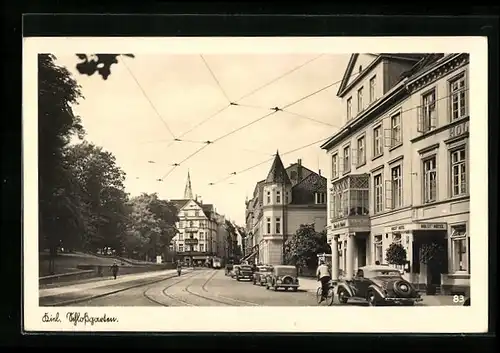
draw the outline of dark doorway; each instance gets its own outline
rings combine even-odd
[[[355,238],[357,251],[358,259],[358,268],[361,267],[366,266],[366,253],[367,235],[357,233]]]
[[[418,266],[415,266],[416,273],[420,273],[420,264],[422,260],[420,257],[420,249],[425,246],[434,245],[432,246],[437,247],[442,250],[431,260],[426,263],[427,267],[426,276],[426,294],[430,295],[439,294],[438,292],[441,286],[441,275],[447,273],[448,263],[448,248],[447,244],[446,231],[419,231],[414,233],[415,235],[414,248],[414,261],[418,260]]]

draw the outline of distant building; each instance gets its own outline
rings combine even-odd
[[[176,225],[179,232],[173,239],[169,248],[176,253],[176,257],[187,263],[194,262],[201,265],[214,256],[223,256],[224,253],[223,240],[224,235],[219,226],[224,223],[224,216],[218,214],[213,204],[204,204],[201,198],[193,195],[189,171],[183,199],[179,199],[169,200],[177,207],[179,220]]]
[[[327,220],[327,180],[320,173],[316,173],[302,165],[301,158],[286,169],[277,151],[274,161],[266,178],[256,183],[252,199],[246,201],[246,229],[245,260],[268,264],[282,264],[284,244],[287,238],[295,233],[301,224],[309,224],[314,223],[317,230],[321,231],[325,229]]]
[[[422,288],[434,288],[438,291],[459,293],[468,292],[470,277],[469,220],[469,141],[468,137],[469,115],[468,68],[469,54],[353,54],[337,94],[344,106],[345,126],[322,145],[332,158],[328,237],[332,247],[332,265],[343,270],[346,277],[352,277],[357,267],[377,262],[386,263],[386,250],[393,243],[399,243],[406,249],[409,263],[404,277]],[[432,244],[440,246],[444,251],[444,261],[427,264],[422,261],[421,250]]]

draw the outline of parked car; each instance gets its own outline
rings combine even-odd
[[[267,280],[266,285],[266,289],[273,288],[276,292],[279,288],[283,288],[286,290],[290,287],[293,291],[297,291],[299,287],[298,272],[296,266],[282,265],[273,266],[271,271],[266,277]]]
[[[233,269],[233,264],[226,264],[225,269],[225,275],[227,276],[231,275],[231,273]]]
[[[262,286],[266,284],[267,280],[267,276],[271,273],[272,269],[272,266],[267,266],[263,265],[265,266],[258,266],[256,270],[253,275],[253,284],[256,285],[258,284]]]
[[[337,293],[339,302],[343,304],[347,303],[350,298],[366,300],[370,306],[374,306],[387,304],[411,306],[422,300],[418,292],[411,283],[403,279],[399,270],[385,265],[373,265],[359,268],[355,277],[351,280],[340,280],[337,284]]]
[[[235,277],[237,281],[244,279],[252,280],[253,276],[253,273],[252,266],[248,265],[239,265],[235,272]]]
[[[239,265],[233,265],[233,267],[230,273],[231,278],[236,278],[236,272],[237,272],[239,267],[241,266]]]

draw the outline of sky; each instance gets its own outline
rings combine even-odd
[[[287,152],[326,138],[336,132],[343,123],[340,105],[340,98],[336,97],[337,84],[246,127],[243,127],[271,112],[271,108],[287,105],[342,79],[350,55],[314,54],[251,54],[209,55],[197,54],[147,54],[138,54],[133,58],[119,58],[119,63],[111,66],[111,74],[106,81],[96,74],[89,76],[79,74],[76,69],[77,57],[73,55],[58,56],[57,64],[68,68],[79,84],[84,98],[73,109],[81,118],[87,134],[85,139],[114,154],[118,164],[126,173],[125,189],[132,196],[156,192],[163,199],[182,199],[189,170],[193,192],[201,197],[204,203],[214,204],[217,212],[241,225],[245,223],[245,197],[251,198],[256,182],[266,178],[274,155],[278,150],[286,167],[300,158],[304,166],[315,171],[321,169],[324,176],[328,174],[329,164],[326,152],[320,149],[320,142],[292,153]],[[239,106],[230,106],[218,114],[214,114],[231,103],[238,102]],[[277,80],[275,79],[292,70],[294,71]],[[209,145],[203,144],[206,140],[215,142]],[[174,137],[186,141],[173,141]],[[257,167],[245,170],[260,163]]]

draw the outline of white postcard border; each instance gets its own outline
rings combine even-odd
[[[482,37],[354,37],[218,38],[24,38],[23,61],[23,214],[24,331],[77,331],[172,332],[195,331],[258,332],[379,332],[448,333],[486,332],[488,315],[488,225],[487,102],[487,39]],[[184,307],[151,308],[141,307],[79,307],[47,308],[38,306],[38,243],[37,88],[37,53],[70,54],[81,53],[164,53],[220,54],[243,53],[327,53],[382,52],[437,52],[441,53],[470,52],[470,116],[471,190],[470,194],[471,262],[471,307],[396,307],[370,308],[346,306],[322,307]],[[91,316],[117,317],[119,322],[77,326],[64,320],[60,323],[43,323],[41,319],[44,313],[57,313],[63,317],[69,312],[87,313]]]

